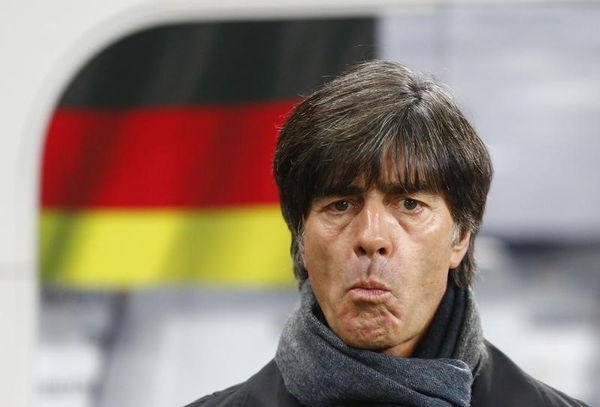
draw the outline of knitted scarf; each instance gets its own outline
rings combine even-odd
[[[471,291],[457,288],[450,283],[428,331],[411,358],[403,358],[350,347],[334,334],[325,323],[309,282],[305,281],[301,290],[301,302],[286,323],[279,344],[275,359],[288,391],[304,405],[313,407],[365,405],[419,407],[469,407],[472,381],[486,355],[478,313]]]

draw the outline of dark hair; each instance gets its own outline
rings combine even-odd
[[[377,182],[385,159],[391,159],[396,166],[399,182],[409,191],[425,190],[441,194],[446,200],[460,236],[471,231],[469,247],[460,265],[450,272],[456,284],[463,287],[470,285],[476,271],[473,249],[475,236],[479,230],[492,175],[492,167],[488,152],[483,143],[444,87],[433,80],[398,63],[374,60],[356,65],[309,96],[295,108],[279,134],[274,161],[274,173],[279,192],[283,216],[292,234],[291,250],[296,278],[301,283],[309,276],[303,265],[300,248],[304,221],[310,210],[313,199],[325,191],[349,185],[359,176],[364,177],[367,186]]]

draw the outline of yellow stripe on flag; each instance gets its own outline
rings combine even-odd
[[[293,280],[289,250],[290,240],[289,233],[277,206],[188,211],[180,210],[89,210],[76,212],[47,210],[41,212],[41,268],[44,281],[61,284],[93,288],[128,288],[152,285],[196,282],[210,284],[255,285],[291,285]]]

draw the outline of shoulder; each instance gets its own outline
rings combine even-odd
[[[574,399],[555,389],[531,377],[521,369],[503,353],[490,343],[486,342],[488,357],[475,380],[472,389],[472,407],[499,407],[508,405],[514,407],[585,407],[584,402]]]
[[[244,384],[242,383],[214,393],[205,396],[184,407],[198,407],[202,406],[205,407],[228,406],[242,406],[243,392],[240,391]]]
[[[285,386],[280,372],[273,359],[257,373],[245,382],[203,397],[185,407],[267,407],[271,406],[286,407],[301,407],[301,405],[287,390]]]

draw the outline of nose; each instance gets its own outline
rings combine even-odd
[[[386,257],[391,255],[393,245],[391,235],[392,231],[389,216],[386,212],[383,204],[377,204],[367,203],[362,209],[355,219],[356,237],[354,251],[358,257],[366,256],[372,258],[378,255]]]

